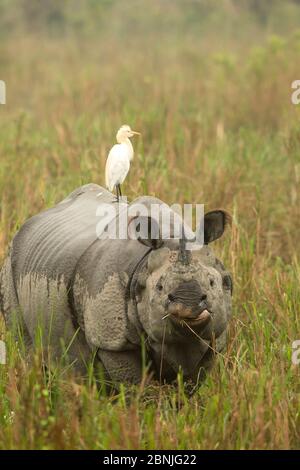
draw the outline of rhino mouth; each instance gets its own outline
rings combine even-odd
[[[206,307],[195,313],[193,309],[181,303],[173,302],[168,305],[168,316],[172,319],[182,324],[185,322],[191,326],[198,326],[205,327],[212,319],[211,313]]]
[[[204,294],[199,285],[194,279],[190,281],[186,281],[182,283],[174,290],[169,294],[166,304],[168,315],[172,319],[183,324],[185,322],[191,326],[196,326],[205,327],[212,319],[207,298],[207,295]]]
[[[211,321],[212,317],[211,318],[211,313],[206,309],[205,309],[195,318],[188,318],[187,320],[190,325],[205,326]]]

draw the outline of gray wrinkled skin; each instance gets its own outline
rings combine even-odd
[[[126,381],[137,384],[142,378],[141,342],[145,339],[148,360],[155,378],[169,382],[174,380],[181,368],[185,379],[196,383],[211,366],[216,352],[220,352],[226,346],[226,329],[231,313],[231,288],[224,280],[228,275],[207,244],[200,250],[192,252],[190,263],[186,265],[178,261],[178,240],[165,240],[159,248],[147,246],[135,239],[123,240],[97,239],[96,228],[99,218],[95,212],[102,202],[116,205],[114,196],[99,185],[91,184],[77,189],[58,205],[31,218],[22,227],[13,240],[9,255],[5,261],[0,276],[0,307],[9,328],[15,321],[22,327],[28,348],[34,343],[38,332],[42,331],[42,343],[49,360],[57,360],[64,354],[80,373],[85,373],[87,362],[94,356],[99,364],[104,368],[107,378],[116,383]],[[177,319],[169,313],[169,295],[182,285],[187,286],[192,280],[199,288],[199,292],[205,296],[210,315],[210,323],[200,326]],[[163,203],[155,198],[142,197],[137,200],[148,204],[153,202]],[[181,312],[182,304],[172,303]]]

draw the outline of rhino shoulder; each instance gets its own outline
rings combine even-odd
[[[138,340],[136,333],[131,323],[128,318],[127,309],[126,290],[119,274],[116,272],[109,275],[105,282],[97,292],[91,290],[85,280],[77,273],[74,280],[72,291],[73,311],[76,311],[76,319],[80,327],[84,332],[87,342],[92,349],[98,349],[113,351],[121,351],[134,348]]]

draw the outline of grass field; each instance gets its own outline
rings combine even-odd
[[[299,78],[300,32],[300,4],[292,1],[167,1],[151,0],[51,2],[13,0],[0,0],[0,77],[7,85],[7,104],[0,107],[0,258],[2,262],[14,233],[28,217],[60,200],[79,185],[91,182],[103,184],[105,160],[118,126],[127,122],[144,135],[135,143],[136,157],[124,189],[129,198],[142,194],[154,194],[167,202],[204,202],[207,210],[221,206],[233,214],[233,230],[215,244],[215,249],[234,276],[233,312],[227,352],[217,359],[215,368],[199,391],[190,399],[185,396],[180,378],[177,387],[161,387],[147,383],[132,391],[133,399],[127,403],[125,387],[113,398],[96,389],[92,376],[85,384],[73,377],[71,370],[59,369],[50,377],[42,374],[42,353],[37,349],[32,365],[27,364],[22,347],[18,347],[0,319],[0,339],[6,340],[8,363],[0,366],[0,449],[32,448],[43,449],[155,449],[291,449],[300,448],[299,366],[291,364],[292,342],[300,338],[300,192],[300,108],[291,104],[291,82]]]

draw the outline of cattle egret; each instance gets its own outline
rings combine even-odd
[[[118,131],[116,135],[116,139],[118,143],[113,146],[110,151],[106,163],[105,176],[107,188],[112,192],[116,187],[117,197],[117,201],[122,196],[121,189],[121,185],[124,181],[130,168],[130,163],[133,159],[134,153],[133,147],[129,139],[135,135],[140,135],[140,133],[132,130],[129,125],[123,125]]]

